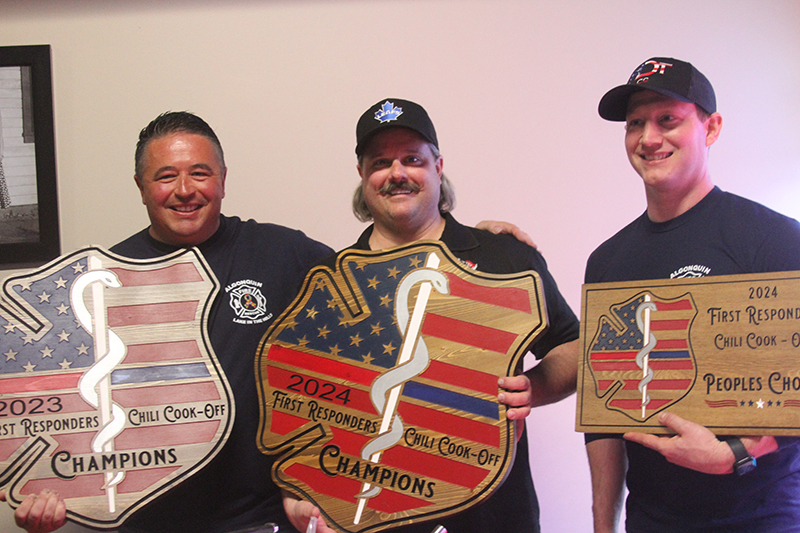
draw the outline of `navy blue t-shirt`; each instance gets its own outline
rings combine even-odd
[[[591,255],[586,266],[585,283],[594,283],[800,270],[800,223],[756,203],[715,188],[689,211],[667,222],[653,223],[645,213],[600,246]],[[705,474],[671,464],[659,453],[637,444],[626,441],[629,466],[627,476],[628,496],[626,526],[628,531],[667,532],[709,531],[774,532],[800,531],[800,442],[792,438],[779,438],[780,450],[759,458],[757,469],[743,476]],[[587,435],[587,442],[596,436]]]
[[[260,415],[254,368],[257,347],[267,328],[293,300],[311,266],[332,252],[330,248],[305,236],[302,232],[272,224],[261,224],[251,220],[245,222],[236,217],[221,216],[221,225],[217,232],[198,247],[219,281],[220,290],[212,306],[208,321],[210,341],[234,394],[236,411],[234,426],[225,446],[209,464],[131,516],[119,530],[125,532],[169,533],[224,532],[275,522],[279,524],[282,531],[295,531],[285,516],[280,489],[273,483],[270,472],[274,457],[262,454],[257,447],[256,440]],[[135,259],[155,258],[174,252],[179,248],[155,241],[145,229],[110,249],[114,252]],[[243,309],[234,302],[236,290],[244,285],[265,297],[265,305],[256,316],[251,313],[244,319],[239,315]]]

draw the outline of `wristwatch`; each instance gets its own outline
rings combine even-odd
[[[756,468],[756,458],[749,453],[746,449],[740,438],[734,437],[727,440],[726,441],[733,453],[735,458],[733,468],[737,475],[744,475]]]

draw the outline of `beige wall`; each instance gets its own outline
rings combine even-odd
[[[458,189],[457,218],[469,224],[488,217],[515,221],[535,237],[571,306],[578,312],[584,263],[593,248],[644,210],[643,191],[622,150],[622,126],[598,118],[596,104],[605,90],[624,81],[638,62],[658,54],[691,60],[713,81],[725,121],[722,136],[712,150],[712,175],[720,186],[795,216],[800,215],[800,128],[800,4],[794,0],[649,1],[635,0],[486,1],[316,0],[296,1],[160,0],[113,2],[106,1],[4,0],[0,5],[0,45],[51,44],[62,244],[64,253],[89,244],[111,245],[146,225],[146,216],[132,181],[133,150],[138,130],[161,111],[189,109],[209,120],[221,138],[229,167],[225,212],[299,228],[338,249],[352,242],[362,227],[349,213],[349,196],[357,181],[353,151],[355,122],[363,110],[383,97],[402,97],[424,104],[437,126],[446,170]],[[589,478],[581,436],[573,432],[574,398],[536,411],[529,419],[533,467],[545,533],[588,531],[591,527]],[[2,506],[0,530],[9,531],[12,513]]]

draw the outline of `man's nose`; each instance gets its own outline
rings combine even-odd
[[[390,176],[392,179],[399,180],[406,179],[407,177],[406,167],[398,160],[394,160],[390,168]]]
[[[662,142],[662,135],[660,127],[656,124],[654,124],[650,121],[646,121],[643,127],[640,142],[642,146],[647,147],[659,146]]]
[[[175,194],[179,196],[187,196],[192,194],[195,190],[194,182],[190,176],[186,175],[179,175],[178,178],[175,190]]]

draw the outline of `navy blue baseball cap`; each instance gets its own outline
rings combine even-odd
[[[629,97],[635,92],[643,90],[650,90],[668,97],[695,104],[710,114],[716,112],[716,100],[714,90],[708,79],[690,63],[668,57],[654,57],[639,65],[630,76],[627,83],[609,90],[601,99],[598,109],[601,118],[612,121],[625,121]]]
[[[393,127],[405,127],[418,133],[427,141],[439,148],[437,136],[432,122],[424,108],[418,104],[407,100],[390,98],[379,101],[362,114],[358,121],[356,130],[357,144],[355,150],[357,155],[361,156],[368,142],[374,134],[386,128]]]

